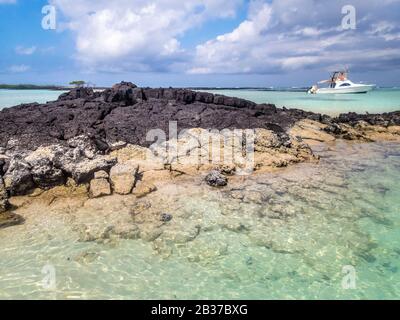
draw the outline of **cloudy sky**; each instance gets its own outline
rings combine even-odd
[[[100,85],[108,85],[123,80],[132,81],[140,85],[159,86],[307,86],[327,77],[326,73],[335,69],[346,67],[350,68],[353,80],[371,82],[384,86],[400,85],[400,0],[184,0],[9,0],[0,0],[0,83],[46,83],[65,84],[72,80],[81,79]],[[56,30],[42,29],[42,8],[46,5],[54,6],[56,14]],[[348,11],[342,12],[344,5],[352,5],[355,9],[356,29],[344,29],[342,21]]]

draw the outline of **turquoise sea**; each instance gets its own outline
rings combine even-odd
[[[320,95],[311,95],[304,92],[284,90],[280,91],[262,90],[206,90],[212,93],[238,97],[253,101],[257,103],[270,103],[275,104],[279,107],[295,108],[332,115],[353,111],[359,113],[379,113],[400,110],[400,88],[393,88],[389,89],[377,89],[366,94],[332,95],[334,94]]]
[[[379,113],[400,110],[400,88],[377,89],[367,94],[333,95],[310,95],[304,92],[284,90],[278,91],[255,89],[221,90],[203,90],[208,92],[247,99],[259,103],[271,103],[275,104],[279,107],[296,108],[333,115],[339,114],[339,113],[352,111],[360,113]],[[23,103],[28,103],[33,102],[44,103],[48,101],[56,100],[63,91],[39,90],[4,90],[0,89],[0,108],[8,107]]]
[[[63,91],[49,90],[12,90],[0,89],[0,109],[13,106],[24,103],[33,103],[31,102],[45,103],[48,101],[53,101],[57,99],[59,95],[63,93]]]
[[[159,238],[153,241],[113,239],[106,242],[82,241],[77,230],[111,229],[132,205],[117,199],[107,206],[89,201],[76,211],[72,210],[69,203],[61,200],[57,203],[58,213],[33,206],[19,212],[27,218],[25,224],[0,230],[0,299],[279,299],[400,299],[400,184],[400,144],[366,144],[343,144],[317,151],[322,157],[320,164],[303,164],[275,173],[251,176],[239,182],[232,181],[226,189],[216,190],[204,185],[199,177],[191,184],[167,185],[135,204],[148,208],[143,217],[160,212],[170,212],[173,217]],[[54,287],[44,286],[52,274],[54,278]]]

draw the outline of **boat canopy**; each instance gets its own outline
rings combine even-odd
[[[334,71],[332,74],[332,75],[329,80],[323,80],[317,83],[323,84],[321,83],[335,83],[338,81],[344,81],[348,80],[348,71],[346,70],[342,71]]]

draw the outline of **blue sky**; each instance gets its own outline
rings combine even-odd
[[[350,68],[353,80],[371,82],[384,86],[400,85],[400,0],[350,0],[346,1],[314,0],[185,0],[96,0],[0,0],[0,83],[66,84],[73,79],[82,79],[100,85],[109,85],[122,80],[129,80],[143,86],[306,86],[325,78],[328,71],[346,66]],[[41,24],[43,16],[42,7],[49,4],[55,7],[57,26],[55,30],[44,30]],[[346,15],[342,13],[342,7],[350,3],[355,10],[355,29],[343,29],[342,20]]]

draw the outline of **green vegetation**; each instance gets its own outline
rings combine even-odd
[[[83,87],[86,83],[85,81],[81,80],[74,80],[76,81],[72,81],[68,84],[73,85],[76,87]]]

